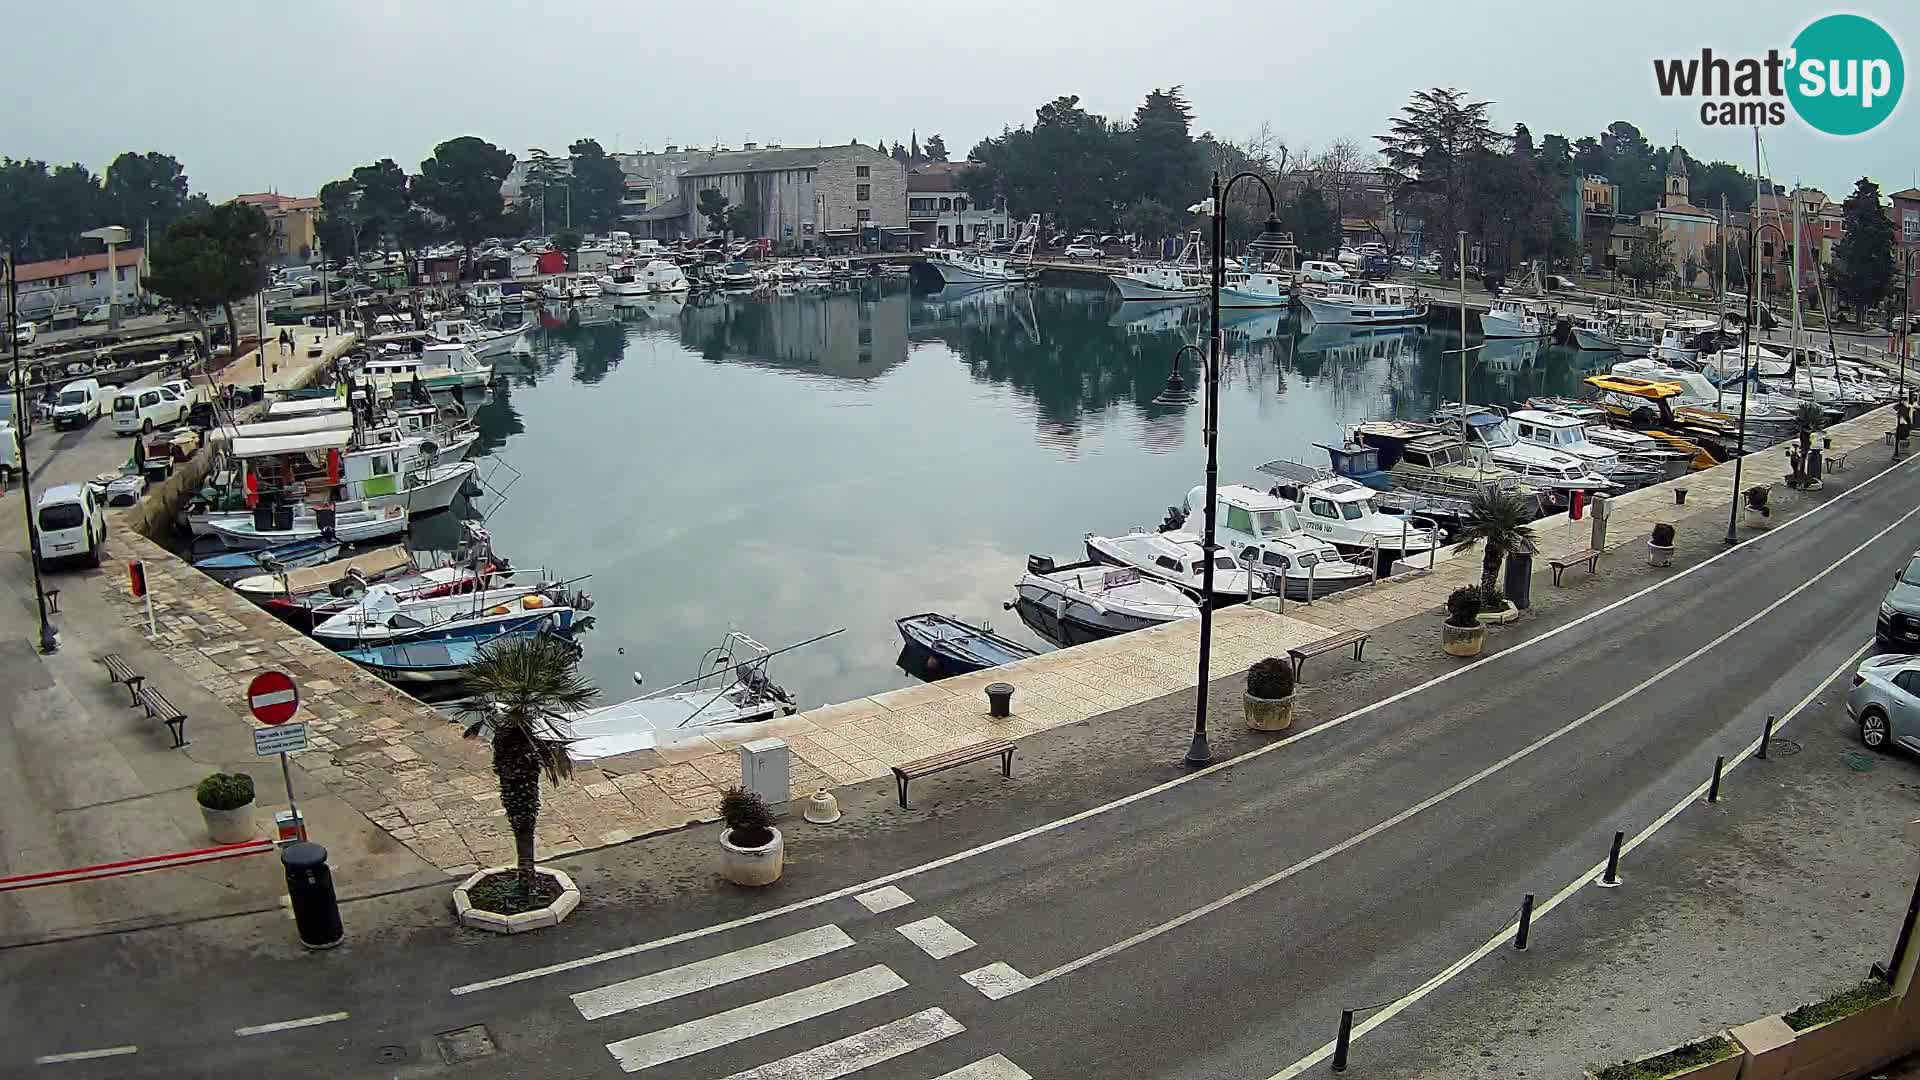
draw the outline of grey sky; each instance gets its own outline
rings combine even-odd
[[[476,133],[518,154],[592,135],[611,151],[752,140],[793,145],[943,133],[955,156],[1059,94],[1077,93],[1091,110],[1124,117],[1152,86],[1184,85],[1201,129],[1239,140],[1266,122],[1293,147],[1317,148],[1344,136],[1368,146],[1414,88],[1451,84],[1492,102],[1496,126],[1581,136],[1625,118],[1660,145],[1677,135],[1695,157],[1752,163],[1751,132],[1702,127],[1695,105],[1659,99],[1650,59],[1699,52],[1745,55],[1787,45],[1804,22],[1833,9],[1872,16],[1901,40],[1912,66],[1920,8],[1884,0],[1839,10],[1793,2],[1576,4],[1371,0],[1363,5],[1187,0],[975,0],[931,7],[880,0],[645,2],[638,0],[180,0],[107,3],[7,5],[0,84],[10,107],[0,153],[101,167],[122,149],[159,149],[180,158],[196,186],[217,198],[268,188],[305,195],[358,164],[389,155],[412,171],[442,138]],[[1920,127],[1910,100],[1876,131],[1850,140],[1821,137],[1797,121],[1763,131],[1769,173],[1843,196],[1864,173],[1891,190],[1915,185]]]

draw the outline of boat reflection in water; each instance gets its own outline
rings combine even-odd
[[[1297,358],[1339,365],[1364,363],[1372,360],[1417,361],[1426,335],[1426,327],[1415,325],[1363,326],[1332,324],[1315,324],[1310,318],[1304,321],[1306,332],[1295,342],[1295,354]]]
[[[1490,338],[1485,340],[1480,355],[1482,365],[1490,372],[1498,376],[1510,376],[1521,372],[1537,362],[1542,352],[1543,340],[1538,338]]]

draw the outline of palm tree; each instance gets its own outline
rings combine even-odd
[[[545,635],[499,641],[486,647],[467,672],[466,687],[471,696],[459,709],[469,720],[464,734],[470,738],[486,737],[490,740],[501,801],[514,836],[517,868],[523,888],[530,891],[535,874],[535,831],[540,805],[539,781],[543,773],[555,785],[571,775],[571,761],[566,750],[567,740],[553,724],[561,714],[584,707],[599,691],[577,671],[578,650],[568,641]]]
[[[1503,560],[1508,554],[1533,550],[1535,536],[1528,524],[1533,515],[1534,506],[1531,499],[1520,494],[1493,490],[1484,490],[1472,497],[1469,515],[1457,546],[1463,549],[1477,542],[1485,542],[1481,588],[1485,594],[1491,594]]]

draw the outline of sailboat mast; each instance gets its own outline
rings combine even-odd
[[[1466,230],[1461,230],[1457,233],[1458,255],[1461,382],[1461,414],[1460,418],[1462,439],[1466,440],[1468,436],[1467,407],[1467,372],[1470,354],[1467,345],[1466,264]]]
[[[1792,323],[1789,353],[1793,363],[1802,363],[1804,359],[1802,313],[1799,285],[1801,278],[1801,245],[1802,236],[1800,190],[1797,183],[1792,195],[1791,215],[1792,235]],[[1809,366],[1809,397],[1811,393],[1812,372]]]

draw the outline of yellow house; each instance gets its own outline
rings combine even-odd
[[[286,196],[276,193],[256,193],[236,196],[233,201],[257,207],[267,216],[270,229],[270,261],[277,265],[303,264],[311,260],[316,241],[315,219],[320,207],[319,198]]]
[[[1670,245],[1670,261],[1677,275],[1683,274],[1686,262],[1690,257],[1702,267],[1690,285],[1706,282],[1707,247],[1719,239],[1720,226],[1717,216],[1688,202],[1688,171],[1683,152],[1676,146],[1669,161],[1662,206],[1638,214],[1639,225],[1644,228],[1657,228]]]

